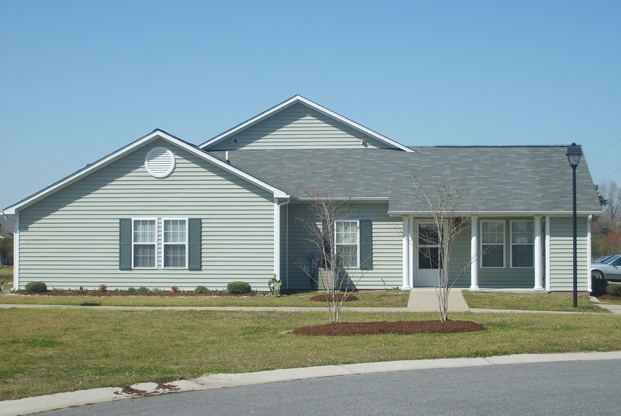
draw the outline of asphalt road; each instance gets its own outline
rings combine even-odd
[[[279,416],[327,414],[338,415],[521,415],[621,415],[621,360],[574,361],[406,371],[400,372],[320,378],[200,391],[118,401],[42,413],[47,416],[98,415],[260,415]]]

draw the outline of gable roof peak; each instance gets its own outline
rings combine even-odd
[[[394,148],[400,150],[407,152],[414,152],[416,151],[382,135],[331,110],[316,103],[298,94],[292,97],[248,120],[201,144],[198,147],[204,150],[208,150],[208,148],[235,135],[268,118],[288,108],[297,103],[301,103],[312,109],[344,124]]]

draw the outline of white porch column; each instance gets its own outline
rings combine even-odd
[[[551,219],[549,215],[547,215],[545,220],[545,268],[546,290],[551,292],[551,266],[550,262],[551,258],[551,235],[550,237],[551,229],[551,224],[550,226]]]
[[[478,248],[478,217],[472,217],[471,224],[471,283],[470,290],[479,290],[478,281],[478,261],[479,257]]]
[[[409,217],[403,216],[403,237],[402,244],[403,282],[402,290],[407,290],[411,289],[409,282],[410,265],[409,258],[410,224]]]
[[[534,290],[543,290],[543,280],[544,266],[542,252],[542,225],[541,227],[542,216],[534,216],[534,275],[535,281]]]
[[[415,245],[414,243],[414,239],[417,234],[415,227],[414,217],[412,216],[410,219],[409,230],[410,230],[408,242],[409,244],[409,266],[408,270],[409,276],[409,285],[412,289],[414,286],[414,266],[415,258],[414,249]]]

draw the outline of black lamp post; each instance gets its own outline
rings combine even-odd
[[[573,172],[573,307],[577,307],[577,224],[576,189],[576,169],[579,164],[582,154],[581,146],[574,143],[568,147],[566,155]]]

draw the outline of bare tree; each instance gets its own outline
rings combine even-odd
[[[449,295],[452,287],[458,279],[472,263],[473,259],[469,259],[466,263],[462,265],[451,281],[449,269],[453,243],[460,233],[471,225],[472,217],[472,209],[467,209],[463,206],[469,193],[469,188],[465,186],[463,179],[457,180],[453,179],[435,182],[429,182],[413,176],[412,181],[414,188],[414,192],[410,197],[419,201],[422,207],[419,213],[422,217],[428,218],[435,225],[434,229],[419,232],[419,240],[425,242],[427,246],[437,247],[437,250],[428,249],[419,251],[422,255],[427,256],[438,271],[437,280],[434,285],[439,304],[440,318],[442,322],[448,320]]]
[[[596,185],[596,190],[603,210],[602,214],[595,217],[592,227],[592,255],[595,257],[612,254],[618,252],[621,230],[621,191],[616,182],[612,180],[604,181],[601,185]]]
[[[605,201],[605,204],[603,208],[603,214],[598,217],[598,222],[604,233],[614,230],[621,231],[621,189],[614,180],[609,180],[602,183],[598,188],[598,190]]]
[[[295,261],[308,277],[315,281],[319,290],[323,291],[327,302],[330,321],[336,323],[340,322],[340,313],[342,307],[365,274],[365,265],[371,260],[367,258],[358,258],[358,247],[359,241],[353,239],[359,232],[359,223],[351,220],[353,211],[350,205],[345,201],[336,200],[330,197],[323,196],[320,192],[312,190],[305,190],[310,200],[308,215],[299,215],[297,219],[303,226],[307,233],[307,239],[314,248],[313,252],[308,253],[308,260]]]

